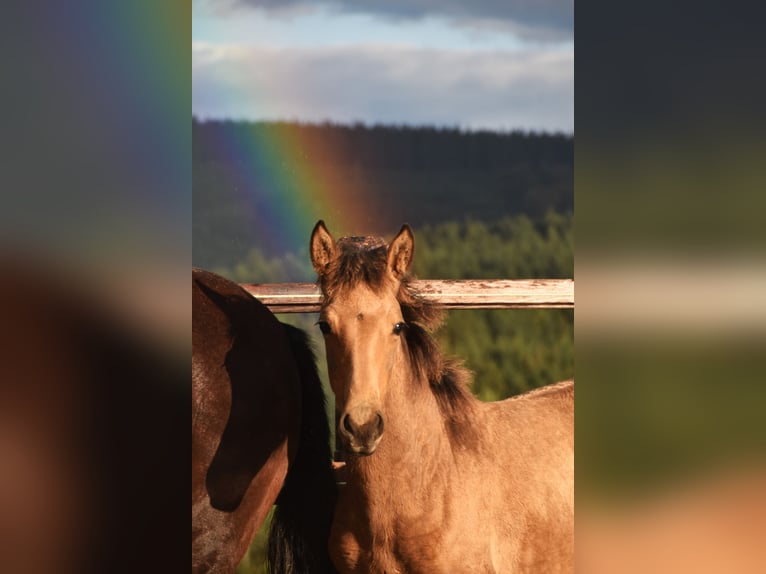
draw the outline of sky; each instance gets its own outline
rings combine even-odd
[[[466,129],[521,130],[574,133],[574,36],[573,0],[193,0],[192,47],[192,114],[201,119],[217,118],[379,124],[434,125]]]

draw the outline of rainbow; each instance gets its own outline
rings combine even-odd
[[[216,130],[216,138],[205,137],[208,144],[213,141],[215,155],[225,160],[236,171],[239,197],[252,210],[256,212],[259,226],[255,237],[270,244],[270,250],[297,252],[305,251],[312,228],[322,218],[335,236],[366,234],[377,227],[375,220],[379,202],[359,178],[353,179],[353,169],[344,164],[344,151],[325,140],[320,140],[311,125],[281,122],[251,123],[239,122],[226,129]]]

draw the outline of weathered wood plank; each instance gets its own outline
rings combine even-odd
[[[574,308],[574,279],[531,279],[529,280],[420,280],[413,283],[424,297],[439,302],[445,309],[501,309],[524,308]],[[321,295],[316,285],[312,283],[280,283],[278,284],[241,284],[243,288],[260,300],[276,313],[306,312],[318,312],[320,307]]]

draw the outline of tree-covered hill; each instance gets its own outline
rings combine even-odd
[[[282,237],[274,222],[274,210],[306,214],[315,221],[345,210],[364,211],[369,216],[358,224],[367,233],[384,234],[396,229],[405,221],[417,227],[467,219],[489,222],[510,214],[526,214],[538,221],[547,212],[573,212],[573,137],[568,135],[515,132],[468,132],[450,128],[249,122],[193,120],[193,264],[201,267],[230,266],[239,262],[256,246],[268,257],[299,249],[308,238],[295,234]],[[324,189],[324,193],[310,193],[313,187]]]

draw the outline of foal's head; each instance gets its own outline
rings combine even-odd
[[[310,244],[311,257],[324,296],[319,325],[325,337],[330,382],[336,397],[336,409],[340,413],[339,434],[345,447],[353,453],[365,455],[372,454],[381,440],[385,422],[383,405],[394,366],[405,360],[406,347],[403,337],[407,326],[398,297],[403,279],[413,259],[414,239],[411,229],[406,224],[388,246],[381,239],[353,237],[340,239],[337,243],[320,220],[314,228]]]

